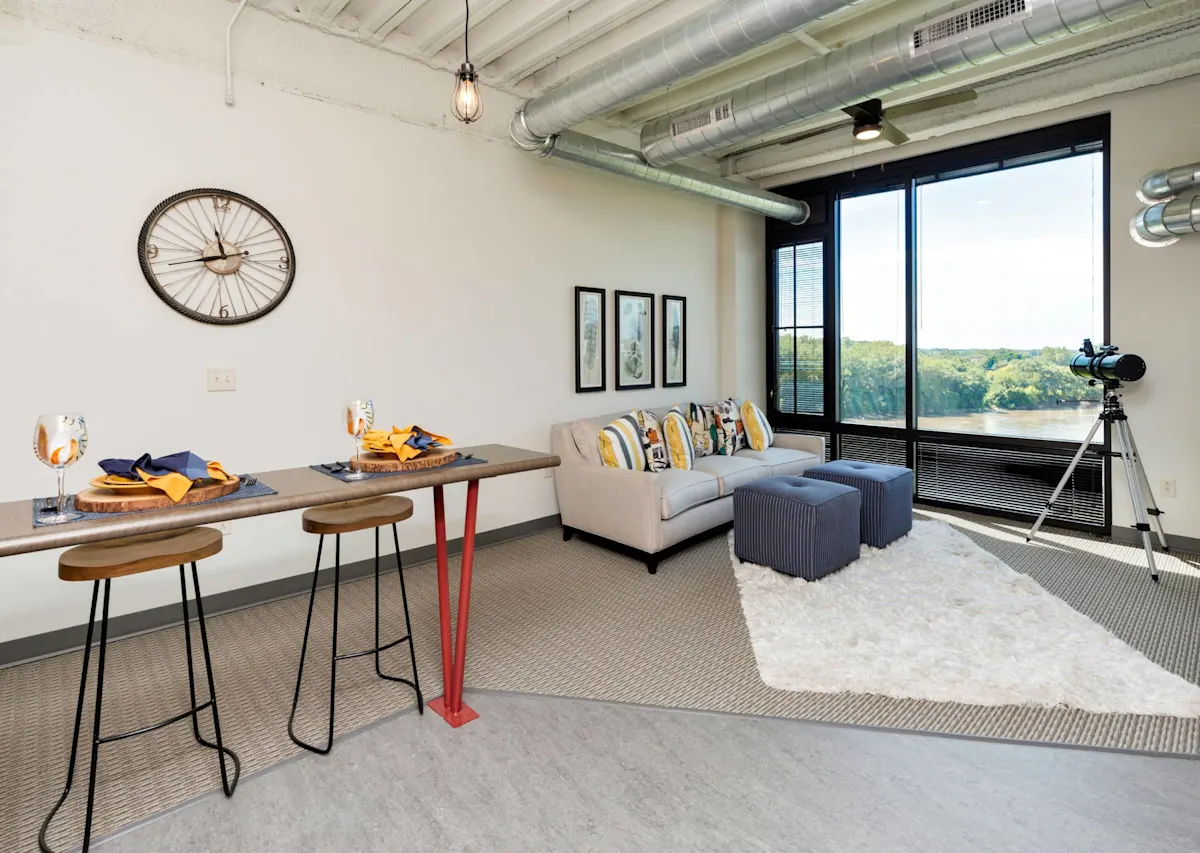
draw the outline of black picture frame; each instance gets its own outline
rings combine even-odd
[[[656,387],[655,362],[655,296],[649,293],[616,290],[614,302],[614,369],[616,390],[638,390]],[[641,314],[645,320],[639,322],[638,332],[649,339],[640,342],[636,352],[624,353],[622,346],[622,320],[634,312]],[[631,382],[626,378],[635,368],[646,382]]]
[[[575,291],[574,335],[575,347],[575,393],[603,392],[607,387],[606,364],[607,362],[606,293],[604,289],[576,286]],[[588,303],[584,295],[598,296],[598,327],[591,343],[597,350],[596,354],[599,368],[599,384],[584,385],[584,357],[585,342],[584,326],[585,322],[584,309]]]
[[[687,348],[687,320],[686,297],[663,294],[661,298],[662,306],[662,384],[663,388],[680,387],[687,385],[686,372]],[[679,317],[680,315],[678,348],[679,362],[678,380],[673,382],[671,369],[674,341],[669,327],[672,303],[679,303]]]

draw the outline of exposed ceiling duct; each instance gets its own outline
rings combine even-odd
[[[600,169],[652,184],[686,192],[773,218],[797,224],[807,221],[810,207],[802,201],[795,201],[755,187],[716,177],[700,171],[680,166],[658,168],[646,164],[638,151],[570,131],[565,131],[547,138],[536,150],[539,156],[563,160]]]
[[[1095,27],[1167,5],[1174,0],[983,0],[954,4],[749,83],[685,109],[652,120],[642,127],[641,148],[647,162],[660,166],[741,143],[782,127],[1008,56]],[[685,121],[688,116],[719,108],[727,117],[691,128]]]
[[[605,115],[619,105],[672,84],[689,75],[710,68],[840,10],[855,5],[863,0],[727,0],[619,53],[601,65],[526,103],[513,119],[510,133],[524,147],[541,144],[547,137],[594,117]]]
[[[1138,199],[1146,204],[1167,200],[1191,188],[1200,188],[1200,163],[1193,164],[1152,172],[1143,179],[1137,192]]]
[[[1139,244],[1151,247],[1163,247],[1177,242],[1180,236],[1200,232],[1200,194],[1155,204],[1140,211],[1134,218],[1130,226],[1131,234]]]

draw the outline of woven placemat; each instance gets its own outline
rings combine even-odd
[[[360,482],[367,479],[409,475],[415,473],[424,473],[433,469],[416,469],[392,472],[367,472],[365,476],[348,479],[347,475],[351,473],[348,462],[338,462],[308,466],[312,469],[345,482]],[[437,466],[440,469],[476,464],[485,464],[487,460],[472,456],[458,458],[452,462]],[[335,470],[339,465],[342,470]]]
[[[56,511],[57,497],[34,499],[31,504],[33,519],[33,526],[37,528],[49,526],[59,527],[95,519],[164,511],[169,510],[140,510],[127,512],[97,513],[82,512],[79,519],[59,524],[48,524],[40,521],[40,516],[52,514]],[[249,486],[243,477],[242,487],[230,494],[204,501],[188,504],[189,507],[277,494],[275,490],[255,479]],[[67,512],[75,512],[73,495],[68,498]]]

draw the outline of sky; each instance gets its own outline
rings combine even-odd
[[[1102,325],[1102,155],[1097,153],[923,185],[917,188],[918,288],[918,346],[922,348],[998,348],[1033,349],[1048,346],[1078,348],[1086,335],[1100,344]],[[904,342],[904,239],[903,191],[897,190],[841,200],[841,245],[842,335],[853,339]]]

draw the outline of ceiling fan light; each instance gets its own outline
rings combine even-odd
[[[853,134],[855,138],[860,141],[869,141],[877,139],[881,136],[883,131],[882,121],[869,120],[856,120],[854,125]]]

